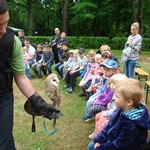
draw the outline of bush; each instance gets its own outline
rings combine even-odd
[[[108,44],[111,48],[111,49],[122,50],[124,47],[125,41],[126,43],[127,38],[123,37],[115,37],[111,39],[110,39],[107,37],[93,37],[89,36],[91,37],[83,36],[85,37],[81,36],[82,37],[74,36],[69,36],[67,37],[69,41],[69,47],[72,49],[84,47],[85,48],[95,49],[99,49],[100,46],[104,44]],[[33,43],[42,43],[47,42],[49,43],[52,38],[51,36],[27,36],[26,38],[30,39],[32,42]],[[143,38],[143,41],[142,50],[150,50],[150,39],[148,38]]]

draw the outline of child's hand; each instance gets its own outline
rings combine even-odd
[[[90,68],[90,73],[94,74],[94,68]]]
[[[97,76],[97,78],[95,79],[100,80],[101,78],[101,76]]]
[[[67,64],[65,67],[64,65],[64,68],[68,68]]]
[[[71,73],[69,74],[72,74],[76,71],[73,70],[69,72]]]
[[[47,66],[47,64],[45,63],[43,63],[43,66]]]
[[[94,149],[99,146],[101,145],[99,143],[95,143],[94,148]]]
[[[86,76],[84,76],[83,79],[86,79]]]

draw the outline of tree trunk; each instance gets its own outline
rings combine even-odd
[[[49,27],[50,23],[50,19],[49,15],[48,4],[46,0],[45,2],[45,9],[47,16],[47,24]]]
[[[68,24],[67,26],[67,21],[68,17],[67,19],[68,15],[67,17],[68,7],[68,0],[64,0],[63,7],[63,30],[67,35],[68,27],[67,29]]]
[[[28,35],[32,35],[32,0],[27,0],[27,5],[28,19]]]
[[[143,36],[143,8],[144,0],[139,0],[139,4],[138,17],[138,21],[140,26],[139,31],[140,35]],[[141,47],[140,54],[142,54],[142,45]]]
[[[34,35],[37,35],[38,34],[37,29],[37,25],[38,13],[37,15],[38,9],[38,4],[39,4],[38,0],[34,0],[34,11],[32,13],[32,19],[33,17],[32,26],[32,31],[34,31]]]
[[[139,32],[142,37],[143,35],[143,6],[144,0],[139,0],[139,4],[138,17],[138,21],[140,25],[140,28]]]
[[[136,22],[137,21],[135,8],[135,4],[134,0],[131,0],[131,10],[132,18],[132,22]]]

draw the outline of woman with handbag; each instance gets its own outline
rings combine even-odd
[[[131,25],[131,34],[128,38],[126,44],[125,42],[125,47],[122,54],[122,60],[124,64],[125,69],[125,73],[127,77],[132,78],[134,78],[134,72],[137,62],[138,64],[139,52],[141,48],[142,40],[141,34],[140,36],[139,31],[139,24],[140,23],[136,22]]]

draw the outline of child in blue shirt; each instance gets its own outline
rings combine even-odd
[[[45,52],[43,54],[43,59],[41,68],[44,75],[47,76],[49,74],[53,73],[52,72],[51,67],[54,63],[54,55],[51,49],[50,50],[50,46],[48,44],[46,45],[45,46],[44,50],[45,48]],[[48,74],[47,75],[47,70],[48,70]]]

